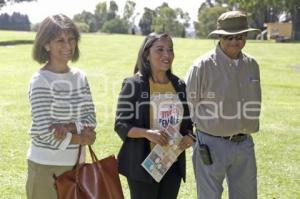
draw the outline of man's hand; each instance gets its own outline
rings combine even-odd
[[[192,138],[190,136],[186,135],[182,138],[182,139],[180,143],[179,144],[179,148],[183,150],[185,150],[191,146],[192,146],[194,142]]]

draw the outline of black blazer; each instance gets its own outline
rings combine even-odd
[[[149,107],[150,96],[149,77],[137,74],[132,77],[124,79],[121,91],[119,96],[115,121],[115,130],[123,141],[121,148],[118,155],[119,168],[119,172],[123,175],[129,178],[145,182],[155,182],[154,180],[141,165],[141,164],[150,152],[150,142],[145,138],[130,138],[126,136],[132,127],[136,127],[150,129]],[[189,109],[186,100],[186,90],[185,83],[177,77],[172,74],[169,78],[179,98],[183,102],[184,116],[180,128],[180,133],[184,135],[188,134],[188,130],[192,131],[192,122],[189,115]],[[186,171],[185,154],[184,151],[178,158],[178,160],[172,165],[185,182]]]

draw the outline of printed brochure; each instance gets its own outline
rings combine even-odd
[[[160,182],[162,178],[168,170],[177,159],[177,158],[181,153],[183,150],[180,149],[178,145],[182,139],[182,135],[171,125],[169,125],[165,130],[166,132],[169,136],[168,145],[166,146],[161,146],[158,144],[156,144],[150,153],[147,157],[142,163],[142,165],[146,170],[155,180],[155,181]]]

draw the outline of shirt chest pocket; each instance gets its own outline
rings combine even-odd
[[[215,81],[213,82],[208,82],[204,88],[203,89],[201,93],[201,98],[207,101],[224,101],[226,97],[228,87],[228,83],[222,83]]]
[[[249,99],[254,100],[259,100],[261,96],[260,91],[260,82],[259,78],[255,77],[251,77],[248,79],[248,83],[247,86],[248,84],[247,92],[245,94]]]

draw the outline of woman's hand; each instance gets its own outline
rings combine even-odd
[[[57,140],[61,140],[65,138],[66,136],[67,131],[68,133],[68,127],[67,129],[66,125],[62,124],[52,124],[49,128],[50,131],[53,131],[54,135]]]
[[[179,144],[179,148],[183,150],[185,150],[191,146],[192,146],[194,142],[192,138],[188,135],[185,135],[182,139],[180,143]]]
[[[161,130],[152,130],[150,129],[146,131],[145,137],[150,141],[156,144],[158,144],[162,146],[164,146],[168,144],[168,137],[169,137],[167,133],[165,131]]]
[[[91,128],[85,127],[82,131],[82,133],[80,135],[80,144],[83,145],[91,145],[95,142],[96,136],[96,135],[95,131]]]

